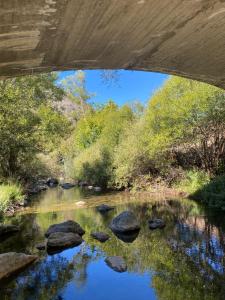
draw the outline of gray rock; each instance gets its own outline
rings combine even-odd
[[[20,230],[18,226],[12,225],[0,224],[0,237],[3,236],[9,235],[19,231]]]
[[[107,233],[101,232],[92,232],[91,235],[93,238],[101,242],[106,242],[110,237]]]
[[[7,278],[12,275],[22,270],[27,266],[34,262],[34,261],[38,259],[38,257],[33,255],[28,255],[21,253],[9,252],[11,253],[8,253],[0,254],[0,280]]]
[[[97,192],[101,192],[102,190],[102,188],[100,187],[94,187],[94,191]]]
[[[46,184],[50,187],[54,187],[58,185],[58,180],[55,178],[48,178],[46,182]]]
[[[107,212],[114,209],[114,207],[109,206],[105,204],[102,204],[96,207],[96,208],[98,212],[103,213]]]
[[[81,244],[83,240],[82,240],[81,236],[75,233],[69,232],[68,233],[62,232],[54,232],[56,233],[52,233],[48,238],[47,243],[47,249],[50,250],[64,249],[80,245]]]
[[[105,260],[106,264],[115,271],[121,273],[126,271],[127,270],[127,266],[126,263],[122,257],[118,256],[110,256],[112,257],[107,257]]]
[[[140,229],[140,225],[136,217],[133,212],[129,211],[125,211],[123,212],[113,219],[110,225],[111,230],[115,232],[124,232],[122,233],[136,231]]]
[[[46,238],[47,237],[51,234],[57,232],[61,232],[68,233],[70,232],[75,233],[81,236],[85,233],[85,232],[81,226],[78,223],[71,220],[69,220],[62,223],[56,224],[50,226],[45,234]]]
[[[46,243],[44,242],[42,243],[40,243],[36,245],[36,248],[39,250],[45,250],[46,248]]]
[[[154,220],[150,220],[148,221],[149,225],[149,228],[153,230],[153,229],[157,229],[157,228],[161,229],[165,227],[165,225],[166,225],[164,221],[160,219],[152,219]]]
[[[74,185],[76,184],[68,183],[63,183],[59,185],[64,189],[70,189],[76,186]]]

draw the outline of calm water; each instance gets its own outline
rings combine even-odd
[[[0,242],[0,253],[12,251],[38,254],[40,258],[39,262],[33,265],[8,283],[1,287],[0,299],[59,300],[125,300],[143,300],[158,299],[162,300],[193,299],[225,299],[225,216],[212,211],[208,212],[194,202],[187,200],[166,200],[161,197],[153,199],[144,195],[130,196],[125,193],[110,194],[98,196],[89,194],[76,189],[66,191],[56,188],[47,191],[34,201],[31,207],[11,218],[6,218],[4,222],[20,225],[22,230],[19,234]],[[80,223],[86,231],[84,238],[85,242],[79,246],[51,256],[36,250],[35,245],[44,240],[44,233],[51,224],[58,223],[67,219],[72,219]],[[109,221],[117,214],[126,209],[134,211],[141,223],[141,231],[134,241],[130,243],[126,243],[114,235],[108,228]],[[124,273],[118,273],[109,268],[104,261],[105,257],[110,255],[119,255],[124,257],[128,266],[128,271]],[[148,229],[147,222],[150,217],[159,217],[164,219],[167,225],[165,229],[152,231]],[[102,230],[108,232],[112,238],[103,244],[89,237],[91,230]],[[94,210],[97,204],[110,202],[117,208],[106,215],[102,215]],[[85,201],[85,207],[80,208],[76,205],[76,201]]]

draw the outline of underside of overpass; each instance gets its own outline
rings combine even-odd
[[[225,0],[220,0],[0,0],[0,78],[58,70],[81,69],[123,69],[153,71],[179,75],[207,82],[225,88]]]

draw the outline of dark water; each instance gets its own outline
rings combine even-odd
[[[162,300],[193,299],[225,299],[225,216],[214,212],[205,210],[194,202],[187,200],[165,200],[162,196],[157,199],[142,195],[130,196],[124,193],[112,194],[98,196],[88,195],[78,189],[63,191],[59,189],[52,189],[41,195],[39,199],[35,200],[32,207],[12,218],[5,219],[4,222],[21,225],[22,232],[0,243],[0,253],[13,251],[38,254],[40,258],[39,262],[33,265],[13,279],[1,286],[0,299],[59,300],[125,300],[143,300],[158,299]],[[86,231],[84,238],[85,242],[79,246],[51,256],[36,250],[35,245],[44,240],[44,233],[51,224],[60,222],[69,219],[77,220]],[[126,243],[114,235],[108,228],[108,224],[113,217],[125,209],[134,211],[141,223],[140,233],[132,243]],[[128,266],[127,273],[118,273],[109,268],[104,261],[105,257],[110,255],[119,255],[124,257]],[[159,217],[164,219],[167,225],[164,229],[152,231],[148,229],[147,222],[150,217]],[[90,237],[91,230],[103,230],[109,233],[111,237],[106,243],[102,244]],[[96,204],[109,202],[116,206],[115,210],[104,216],[95,211]],[[85,207],[78,207],[76,201],[85,201]]]

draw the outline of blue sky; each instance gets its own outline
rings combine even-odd
[[[121,105],[137,100],[141,101],[144,105],[154,92],[154,91],[158,89],[168,77],[167,75],[158,73],[137,71],[128,71],[122,70],[118,71],[118,81],[110,84],[106,84],[102,79],[102,72],[98,70],[89,70],[85,71],[86,75],[87,88],[89,92],[94,93],[95,97],[92,98],[91,102],[100,103],[104,103],[110,99],[114,100],[118,105]],[[64,78],[64,77],[73,73],[72,71],[67,71],[65,72],[60,72],[60,79]]]

